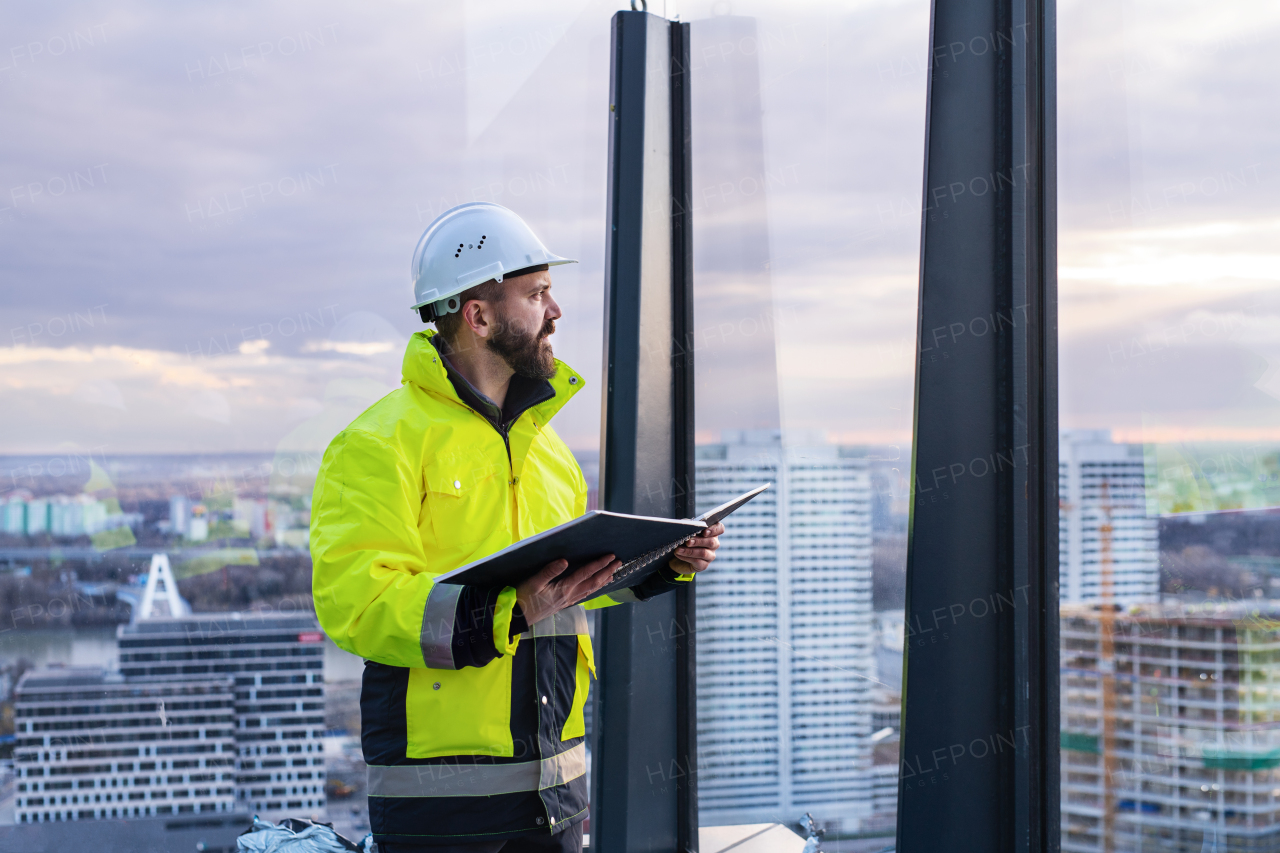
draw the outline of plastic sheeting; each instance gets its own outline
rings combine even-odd
[[[275,825],[254,815],[252,827],[237,837],[237,853],[374,853],[372,835],[368,835],[358,844],[338,834],[330,824],[317,823],[304,819],[288,818]]]

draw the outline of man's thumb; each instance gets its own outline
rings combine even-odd
[[[568,566],[567,560],[561,558],[548,564],[538,576],[539,580],[544,583],[549,583],[562,573]]]

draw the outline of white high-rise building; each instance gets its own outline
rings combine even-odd
[[[1060,596],[1063,604],[1101,600],[1103,567],[1109,563],[1113,599],[1120,605],[1159,601],[1159,555],[1157,519],[1147,517],[1143,445],[1114,443],[1108,430],[1081,430],[1062,433],[1059,446],[1060,506]]]
[[[763,482],[774,486],[731,516],[713,571],[700,578],[697,584],[699,792],[700,823],[708,825],[773,821],[793,822],[807,811],[828,827],[855,828],[871,814],[871,722],[875,668],[871,584],[870,481],[865,453],[816,442],[800,446],[782,442],[777,431],[726,433],[723,443],[697,448],[697,506],[701,513]]]

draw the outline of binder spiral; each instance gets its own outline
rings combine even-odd
[[[637,573],[654,562],[672,553],[688,539],[680,539],[673,543],[658,549],[654,549],[623,564],[612,576],[611,583],[625,579],[630,576]]]

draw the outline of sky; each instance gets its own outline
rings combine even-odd
[[[1274,238],[1280,225],[1280,115],[1274,86],[1265,78],[1268,47],[1280,30],[1280,8],[1266,3],[1135,2],[1094,4],[1071,0],[1060,5],[1059,140],[1062,412],[1074,426],[1112,427],[1117,437],[1135,441],[1277,440],[1280,435],[1280,242]]]
[[[566,313],[553,340],[558,355],[585,375],[588,387],[556,419],[572,448],[590,451],[599,441],[610,16],[625,4],[575,0],[534,4],[499,2],[345,4],[264,2],[185,7],[146,1],[51,2],[0,11],[0,107],[10,130],[0,138],[0,453],[318,451],[362,409],[397,386],[405,340],[422,326],[411,311],[408,265],[416,239],[440,211],[469,200],[499,201],[525,216],[550,250],[581,262],[554,270],[555,292]],[[667,3],[693,26],[695,245],[699,439],[712,441],[724,428],[765,427],[878,446],[910,443],[929,9],[922,0]],[[1280,241],[1276,241],[1280,132],[1268,48],[1280,33],[1280,9],[1271,3],[1126,0],[1110,4],[1059,2],[1060,354],[1063,426],[1112,428],[1124,440],[1280,440]]]

